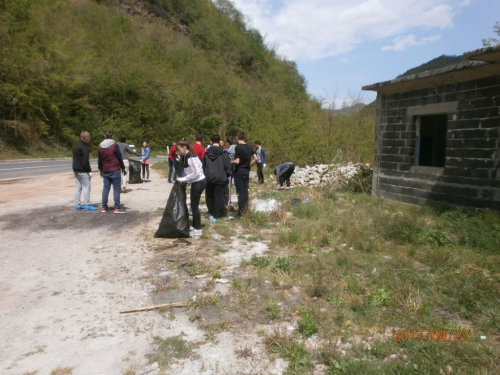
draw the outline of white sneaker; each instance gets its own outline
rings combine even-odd
[[[201,229],[197,230],[198,229],[193,229],[193,231],[191,233],[192,236],[198,236],[202,235],[202,231]]]
[[[191,232],[195,230],[195,228],[191,226],[190,225],[190,230],[189,228],[190,232]]]

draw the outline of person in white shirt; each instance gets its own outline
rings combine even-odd
[[[201,222],[201,216],[199,208],[199,204],[201,196],[206,186],[206,180],[204,175],[202,162],[200,160],[193,152],[193,147],[191,143],[187,141],[180,141],[177,145],[177,152],[183,156],[183,168],[185,173],[185,177],[178,177],[177,181],[181,183],[191,183],[190,200],[191,209],[193,217],[192,235],[202,235]]]

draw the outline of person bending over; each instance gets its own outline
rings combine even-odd
[[[275,168],[274,173],[277,177],[277,182],[280,190],[283,189],[283,185],[286,181],[287,189],[291,188],[290,187],[290,178],[292,174],[293,174],[295,169],[295,165],[291,162],[286,162],[279,165]]]
[[[186,175],[185,177],[178,177],[176,181],[183,183],[191,183],[190,199],[191,211],[193,216],[192,235],[202,235],[201,222],[201,216],[199,208],[199,204],[201,196],[206,186],[206,181],[202,164],[198,157],[193,152],[193,147],[189,141],[180,141],[177,146],[177,151],[183,158],[183,169]]]

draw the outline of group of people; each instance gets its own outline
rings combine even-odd
[[[251,168],[258,160],[252,147],[245,142],[245,136],[243,132],[237,132],[233,141],[232,137],[226,138],[230,147],[224,148],[219,135],[215,134],[211,136],[209,146],[205,149],[202,144],[203,136],[200,132],[195,135],[195,143],[193,144],[188,140],[183,140],[177,143],[173,141],[169,147],[169,169],[168,182],[190,184],[190,202],[193,224],[191,228],[193,235],[201,235],[201,216],[199,208],[199,203],[204,190],[210,221],[215,223],[226,214],[226,206],[230,204],[230,188],[233,180],[237,190],[238,200],[238,213],[231,219],[237,219],[241,218],[248,203],[249,174]]]
[[[248,204],[249,179],[251,168],[257,163],[258,184],[264,184],[263,170],[267,164],[267,153],[259,140],[255,142],[255,150],[245,140],[245,134],[239,130],[234,137],[227,137],[227,148],[217,133],[211,136],[210,143],[206,149],[202,144],[204,138],[202,133],[196,133],[194,144],[188,139],[171,143],[168,148],[168,161],[169,165],[168,182],[190,184],[190,203],[193,220],[192,231],[194,236],[201,234],[201,217],[199,206],[201,196],[204,190],[210,221],[215,223],[227,214],[227,207],[231,205],[231,187],[234,182],[238,199],[238,210],[232,219],[240,219],[244,214]],[[102,206],[100,211],[104,213],[110,211],[108,204],[109,192],[113,186],[114,207],[113,212],[118,214],[127,212],[121,208],[120,193],[126,191],[130,154],[140,155],[126,141],[125,135],[120,136],[119,143],[114,142],[114,131],[108,130],[98,148],[98,168],[103,179]],[[90,132],[82,131],[80,135],[81,140],[73,148],[73,168],[75,179],[75,206],[77,210],[93,211],[99,208],[90,204],[90,182],[92,175],[89,159]],[[290,178],[295,168],[294,163],[288,162],[277,166],[274,171],[279,188],[282,189],[284,184],[290,187]],[[147,143],[143,142],[141,152],[142,179],[149,180],[149,163],[150,151]],[[84,197],[84,205],[80,201],[82,190]]]
[[[114,141],[114,132],[108,129],[105,134],[105,139],[99,144],[98,151],[98,168],[103,179],[102,205],[100,212],[105,213],[111,210],[108,205],[109,192],[113,186],[114,207],[112,211],[116,214],[122,214],[127,212],[121,207],[120,198],[120,192],[126,193],[127,177],[129,166],[129,154],[139,155],[136,151],[126,143],[126,137],[122,135],[119,139],[119,144]],[[82,131],[80,135],[80,141],[73,147],[73,169],[75,180],[75,210],[93,211],[99,208],[90,204],[90,199],[92,171],[90,164],[88,145],[91,139],[89,131]],[[149,179],[149,148],[146,142],[143,142],[141,153],[141,162],[143,179]],[[84,205],[81,204],[81,197],[83,191]]]

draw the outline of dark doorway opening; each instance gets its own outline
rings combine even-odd
[[[420,116],[420,134],[418,138],[418,150],[419,152],[418,165],[422,166],[441,167],[445,166],[447,123],[447,115],[433,115],[429,116]]]

